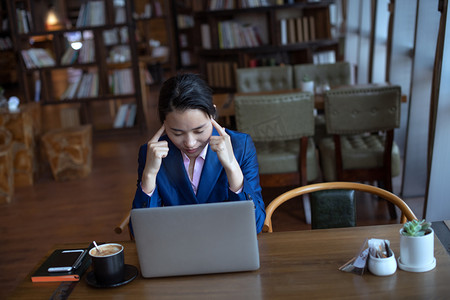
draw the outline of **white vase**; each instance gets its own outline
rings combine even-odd
[[[310,92],[314,94],[314,81],[301,81],[301,90],[305,92]]]
[[[431,232],[423,236],[413,237],[415,236],[406,236],[402,234],[403,229],[400,230],[400,255],[398,259],[398,264],[399,268],[406,271],[415,272],[424,272],[429,271],[435,268],[436,264],[436,260],[434,256],[434,231],[430,228]]]

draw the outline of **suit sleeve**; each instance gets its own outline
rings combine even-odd
[[[244,200],[253,200],[255,207],[255,215],[257,231],[258,233],[262,231],[263,226],[266,214],[265,211],[265,206],[262,197],[259,179],[259,168],[254,144],[250,137],[247,134],[245,140],[241,142],[243,146],[243,151],[240,159],[238,159],[244,178],[243,190],[238,195],[230,191],[229,194],[229,199],[233,201]]]
[[[142,145],[139,150],[138,163],[138,175],[137,186],[134,199],[133,201],[132,208],[137,208],[154,207],[161,206],[161,201],[158,192],[157,187],[156,187],[151,197],[144,192],[141,187],[142,176],[146,161],[147,149],[147,145]]]

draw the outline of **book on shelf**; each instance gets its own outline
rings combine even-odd
[[[177,22],[178,28],[182,29],[186,29],[194,27],[194,18],[192,17],[194,16],[181,14],[177,16]]]
[[[28,33],[33,30],[32,26],[31,13],[25,9],[17,8],[16,10],[17,24],[18,32],[21,33]]]
[[[41,97],[41,81],[40,79],[36,79],[35,82],[35,93],[34,100],[35,102],[39,102]]]
[[[69,65],[74,63],[75,62],[76,62],[78,55],[79,52],[71,47],[70,45],[65,51],[62,57],[61,58],[60,64],[63,65]]]
[[[287,18],[287,23],[288,39],[288,43],[293,44],[297,42],[296,26],[294,18],[289,18],[288,20]]]
[[[115,70],[109,77],[110,91],[115,95],[132,94],[135,92],[134,87],[134,83],[133,79],[132,70],[130,69],[124,69],[120,70]]]
[[[94,41],[93,39],[83,40],[83,45],[79,51],[78,62],[81,63],[90,63],[95,61],[95,48]]]
[[[316,39],[316,35],[315,22],[314,16],[309,16],[309,26],[310,40],[314,40]]]
[[[219,40],[219,45],[221,49],[239,48],[248,47],[256,47],[262,45],[262,40],[259,34],[258,29],[256,26],[249,24],[242,24],[232,21],[218,22]]]
[[[144,9],[143,17],[146,18],[150,18],[152,15],[152,7],[150,3],[146,3]]]
[[[309,26],[309,22],[307,17],[303,16],[305,17],[302,17],[303,33],[303,38],[305,42],[310,40]]]
[[[114,28],[112,29],[104,30],[103,33],[103,39],[105,46],[109,46],[114,45],[119,43],[119,33],[118,28]]]
[[[126,13],[125,6],[116,6],[114,7],[115,11],[115,24],[122,24],[126,23]]]
[[[288,44],[288,40],[287,25],[287,19],[281,19],[280,22],[280,29],[281,45],[285,45]]]
[[[48,51],[46,49],[40,48],[33,48],[26,50],[27,49],[21,50],[22,57],[24,61],[27,68],[29,69],[33,68],[48,67],[53,66],[55,65],[55,61]]]
[[[237,62],[228,62],[209,62],[206,64],[207,72],[208,83],[213,87],[228,88],[232,88],[234,84],[235,80],[234,76],[237,66]]]
[[[210,28],[209,24],[203,23],[205,24],[201,24],[201,35],[202,47],[205,49],[210,49],[212,48],[211,37]]]
[[[12,42],[10,38],[10,37],[6,36],[8,37],[0,38],[0,50],[5,50],[12,49]]]
[[[122,104],[119,108],[114,121],[113,126],[114,128],[133,127],[134,125],[137,109],[137,105],[134,103],[128,103],[126,104]]]
[[[32,282],[51,282],[74,281],[79,281],[81,277],[86,271],[89,267],[91,263],[91,258],[87,253],[91,247],[90,245],[88,248],[72,249],[58,249],[53,251],[49,256],[38,268],[31,276]],[[48,271],[50,267],[57,266],[61,260],[64,254],[64,251],[73,251],[76,250],[83,250],[82,255],[78,263],[73,270],[69,271],[55,272],[50,272]]]
[[[303,23],[301,18],[299,17],[295,19],[296,26],[297,42],[300,43],[304,41],[303,34],[303,27],[302,23]]]
[[[155,0],[154,3],[154,8],[155,16],[159,16],[157,17],[163,16],[163,12],[161,2],[160,4],[159,0]]]
[[[137,112],[137,105],[133,103],[131,104],[129,104],[128,113],[125,122],[125,126],[130,128],[134,126],[136,114]]]
[[[105,5],[104,1],[100,0],[101,1],[94,0],[96,1],[89,1],[86,3],[82,3],[80,8],[78,17],[76,23],[76,27],[98,26],[105,25]]]

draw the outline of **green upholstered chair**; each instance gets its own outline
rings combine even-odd
[[[394,129],[399,127],[400,121],[400,112],[401,90],[399,86],[391,86],[385,85],[347,88],[331,90],[325,93],[325,116],[327,132],[333,136],[321,139],[319,147],[323,176],[325,181],[337,181],[375,182],[392,193],[392,177],[400,175],[400,155],[398,147],[393,139]],[[391,216],[395,219],[395,210],[390,206]]]
[[[273,232],[272,223],[272,215],[278,207],[287,201],[309,193],[319,195],[315,198],[311,197],[313,213],[312,228],[321,228],[351,226],[356,226],[352,223],[346,224],[339,221],[342,212],[348,213],[348,220],[351,220],[354,209],[354,201],[346,203],[342,205],[336,205],[340,198],[347,201],[353,197],[351,194],[342,194],[342,192],[349,191],[360,191],[374,195],[384,199],[400,210],[401,214],[400,223],[404,223],[417,218],[407,204],[400,198],[394,194],[384,189],[374,186],[366,184],[350,182],[324,182],[298,187],[286,192],[273,199],[266,208],[266,216],[262,232]],[[328,205],[323,204],[327,202],[326,199],[333,195],[334,201]],[[316,198],[323,202],[319,204],[315,203]],[[329,194],[322,194],[326,192]],[[341,194],[341,197],[337,195]]]
[[[250,95],[240,94],[235,97],[235,108],[237,129],[250,135],[254,141],[259,165],[260,181],[262,187],[272,187],[304,185],[317,179],[320,174],[317,153],[313,139],[311,138],[314,134],[313,98],[312,94],[303,92],[272,94],[264,95]],[[309,221],[309,204],[308,199],[304,199],[306,217]]]
[[[294,87],[300,89],[303,78],[307,77],[314,81],[316,87],[326,84],[330,88],[352,85],[351,64],[348,62],[335,62],[337,63],[323,64],[300,64],[294,65]],[[315,141],[317,145],[321,138],[327,137],[325,122],[323,113],[319,112],[315,118]]]
[[[236,69],[236,88],[238,93],[262,92],[267,91],[290,90],[294,88],[293,83],[293,67],[288,65],[286,66],[270,66],[266,67],[244,68],[240,68]]]
[[[336,62],[338,63],[324,64],[300,64],[294,65],[294,88],[301,88],[300,84],[303,78],[307,77],[314,81],[316,86],[322,84],[328,84],[331,88],[340,86],[349,85],[351,84],[351,67],[350,63],[346,62]]]
[[[255,144],[258,160],[262,186],[273,186],[305,184],[319,177],[318,161],[313,140],[311,138],[314,134],[313,99],[311,93],[296,92],[298,93],[289,93],[262,95],[246,95],[242,94],[235,97],[235,105],[237,129],[242,132],[248,133],[252,138]]]

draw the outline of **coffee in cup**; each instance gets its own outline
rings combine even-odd
[[[108,243],[97,246],[99,250],[94,247],[88,252],[92,259],[92,263],[95,277],[98,283],[104,285],[110,285],[114,284],[119,283],[124,280],[124,272],[125,268],[124,261],[124,248],[122,245],[114,243]]]

